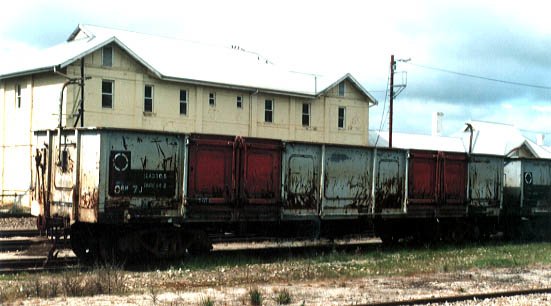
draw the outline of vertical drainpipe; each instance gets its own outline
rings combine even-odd
[[[376,202],[375,191],[377,182],[378,170],[379,170],[377,166],[378,155],[379,153],[377,147],[374,147],[373,152],[372,174],[371,194],[372,202],[371,213],[373,217],[375,213],[375,207],[378,203]]]
[[[183,159],[182,182],[183,186],[182,191],[183,189],[181,208],[181,216],[184,217],[186,216],[186,201],[188,190],[188,171],[189,165],[188,167],[189,151],[189,135],[185,135],[183,141],[183,147],[181,151],[181,154],[183,154]]]
[[[325,189],[324,184],[325,180],[324,175],[325,177],[325,148],[326,150],[325,144],[322,144],[321,161],[320,180],[319,197],[319,201],[318,214],[321,218],[322,209],[323,205],[323,190]]]
[[[2,124],[1,129],[2,127],[1,138],[2,142],[1,147],[2,152],[1,169],[1,176],[0,197],[0,201],[3,201],[4,185],[4,172],[5,166],[4,168],[5,162],[5,142],[6,126],[5,128],[6,120],[6,112],[5,93],[5,81],[1,80],[3,81],[0,81],[0,87],[1,89],[0,93],[3,95],[0,97],[0,101],[2,101]]]
[[[73,210],[72,208],[73,215],[71,219],[71,223],[78,222],[79,218],[79,212],[78,212],[80,200],[80,178],[81,170],[80,172],[81,156],[81,134],[78,129],[75,129],[76,143],[76,168],[74,172],[75,178],[75,185],[73,189],[73,196]]]
[[[83,127],[84,127],[84,85],[85,76],[84,78],[84,57],[82,57],[81,60],[80,74],[81,74],[80,78],[81,96],[80,107],[79,111],[80,119],[80,126]]]
[[[33,123],[34,101],[34,77],[35,76],[31,75],[30,85],[30,89],[26,89],[30,92],[28,93],[29,99],[29,105],[30,109],[29,114],[29,148],[30,180],[29,192],[35,185],[33,181],[33,160],[34,162],[33,153]],[[30,196],[29,199],[30,201]]]

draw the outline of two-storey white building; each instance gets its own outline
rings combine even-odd
[[[63,127],[109,127],[190,133],[222,134],[312,142],[364,145],[368,145],[369,107],[378,103],[349,73],[333,80],[306,74],[286,71],[272,64],[258,55],[235,46],[223,47],[94,26],[79,25],[66,42],[42,51],[34,57],[17,59],[12,67],[0,67],[0,145],[0,203],[18,202],[27,204],[31,186],[34,149],[33,130],[57,128],[60,120]]]

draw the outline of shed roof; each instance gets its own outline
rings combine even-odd
[[[400,133],[394,132],[392,136],[393,140],[393,147],[397,148],[406,149],[429,150],[453,152],[466,152],[462,139],[457,137],[437,136],[406,133]],[[389,143],[389,138],[388,131],[371,131],[369,134],[369,142],[370,146],[383,147],[388,147]]]
[[[472,144],[472,153],[512,156],[517,155],[521,149],[525,149],[533,156],[529,157],[546,158],[551,158],[551,152],[545,148],[539,145],[523,136],[519,129],[513,125],[493,122],[477,121],[466,122],[471,125],[473,129]],[[462,132],[455,136],[462,137],[465,146],[468,150],[470,139],[470,132],[467,127]]]
[[[115,44],[127,52],[137,61],[150,70],[152,74],[160,79],[234,88],[278,94],[312,97],[324,94],[331,88],[340,82],[347,79],[362,93],[370,104],[377,104],[376,100],[350,73],[338,78],[325,77],[302,73],[292,72],[273,64],[258,54],[235,46],[227,47],[128,31],[88,25],[79,25],[65,42],[44,50],[31,58],[16,61],[12,67],[6,67],[0,70],[0,79],[3,79],[64,68],[79,59],[111,43]]]

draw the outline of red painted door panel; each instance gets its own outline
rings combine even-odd
[[[408,182],[408,191],[409,203],[414,204],[426,204],[433,205],[438,204],[445,205],[464,204],[466,197],[467,171],[467,158],[465,154],[459,153],[424,151],[417,151],[410,151]]]
[[[408,196],[410,204],[434,204],[437,202],[438,192],[437,192],[439,183],[437,174],[438,170],[437,153],[429,151],[410,151],[408,178]]]
[[[450,204],[463,204],[466,198],[467,170],[467,158],[464,154],[443,152],[440,154],[440,158],[442,181],[441,199],[443,203]]]
[[[231,203],[235,198],[235,146],[235,139],[231,137],[199,135],[193,135],[190,137],[189,150],[189,166],[187,198],[188,204],[199,203],[221,203]]]
[[[240,164],[240,199],[243,203],[250,204],[272,204],[279,203],[281,198],[280,191],[281,193],[281,142],[277,141],[257,139],[248,139],[246,138],[242,140],[240,155],[241,153]]]

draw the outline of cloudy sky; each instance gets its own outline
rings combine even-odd
[[[103,26],[224,45],[235,45],[262,54],[276,64],[293,70],[327,75],[350,72],[380,101],[379,105],[373,108],[370,117],[370,128],[375,130],[388,128],[388,119],[382,115],[388,108],[385,97],[388,79],[390,55],[394,53],[397,59],[412,59],[407,63],[398,62],[397,71],[407,71],[407,87],[395,101],[395,131],[430,134],[432,112],[444,112],[444,134],[451,134],[463,128],[465,122],[472,119],[513,124],[523,130],[531,138],[537,133],[546,134],[546,144],[551,144],[551,22],[549,15],[551,5],[544,1],[300,1],[293,0],[263,1],[129,1],[86,1],[36,0],[3,2],[3,16],[0,20],[0,65],[34,49],[41,49],[63,42],[79,23]],[[396,82],[400,83],[403,75],[399,73]]]

